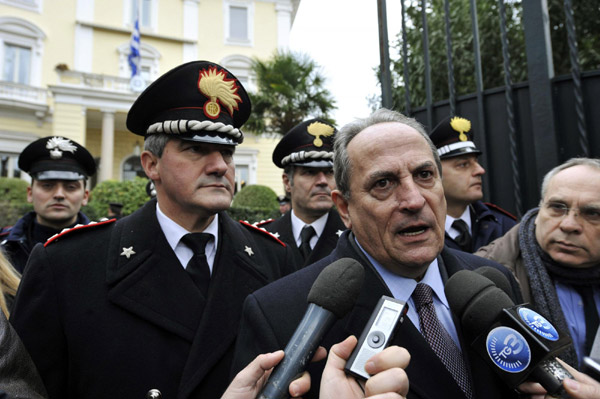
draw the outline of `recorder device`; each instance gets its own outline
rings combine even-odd
[[[356,347],[352,353],[346,364],[345,371],[351,375],[367,380],[369,376],[364,367],[368,359],[385,349],[390,343],[397,325],[402,322],[408,308],[405,302],[386,296],[382,296],[363,331],[359,339]]]

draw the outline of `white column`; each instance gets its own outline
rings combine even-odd
[[[115,110],[102,110],[102,128],[101,151],[99,182],[112,179],[113,175],[113,165],[114,143],[114,118]]]
[[[293,9],[291,1],[287,0],[281,0],[276,3],[275,8],[277,16],[277,22],[278,48],[285,48],[289,45],[289,41],[291,28],[291,16]]]
[[[183,34],[184,38],[194,42],[185,42],[183,45],[183,61],[185,62],[197,60],[198,54],[197,48],[198,46],[199,22],[199,0],[184,0],[183,5]]]

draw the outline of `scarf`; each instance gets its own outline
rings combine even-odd
[[[569,335],[569,331],[553,281],[560,280],[570,284],[583,284],[590,274],[598,273],[598,266],[588,270],[582,269],[567,268],[559,265],[550,258],[538,245],[535,234],[535,219],[540,208],[534,208],[526,213],[523,217],[519,227],[519,244],[526,272],[528,276],[533,306],[558,329]],[[574,367],[579,367],[579,362],[573,345],[569,345],[559,356],[562,360]]]

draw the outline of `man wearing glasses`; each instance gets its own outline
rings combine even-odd
[[[542,185],[540,206],[531,210],[524,215],[520,224],[511,229],[507,234],[479,250],[474,254],[497,261],[511,269],[519,281],[525,301],[532,304],[557,327],[570,334],[574,344],[558,356],[575,367],[579,366],[584,356],[589,356],[599,324],[598,310],[600,303],[600,159],[574,158],[553,169],[545,175]]]

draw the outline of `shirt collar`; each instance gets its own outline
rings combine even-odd
[[[453,239],[461,233],[452,227],[453,222],[458,219],[461,219],[467,224],[469,231],[472,231],[471,226],[472,228],[472,223],[470,210],[470,206],[468,206],[463,213],[459,218],[455,218],[447,214],[445,221],[445,230]]]
[[[292,231],[294,238],[297,242],[300,240],[300,235],[302,228],[308,224],[304,222],[295,215],[293,208],[292,207],[291,217]],[[329,211],[322,216],[310,224],[315,230],[317,239],[321,236],[324,230],[329,215]]]
[[[159,224],[170,246],[174,250],[184,235],[190,232],[172,220],[161,211],[157,201],[156,208],[156,213]],[[218,214],[216,214],[212,221],[203,232],[213,235],[213,240],[208,243],[206,249],[207,258],[209,256],[211,251],[215,251],[218,244]]]

